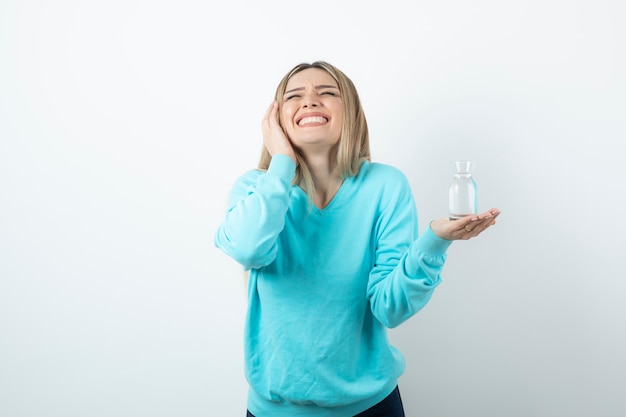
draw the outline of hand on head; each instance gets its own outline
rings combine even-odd
[[[294,149],[279,123],[278,114],[279,107],[277,102],[273,101],[266,113],[263,119],[262,124],[263,141],[265,146],[269,153],[273,156],[277,154],[285,154],[297,162]]]

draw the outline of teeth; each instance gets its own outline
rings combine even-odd
[[[312,117],[306,117],[302,119],[299,123],[299,125],[311,124],[316,123],[324,123],[326,122],[326,118],[319,116],[314,116]]]

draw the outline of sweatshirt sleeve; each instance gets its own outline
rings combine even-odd
[[[216,231],[213,243],[225,253],[244,266],[245,270],[262,267],[271,263],[275,258],[277,250],[277,237],[284,227],[285,223],[285,216],[289,206],[289,195],[295,171],[295,164],[292,159],[285,155],[275,155],[272,159],[269,167],[266,172],[255,170],[244,175],[237,180],[230,194],[225,218]]]
[[[421,236],[417,237],[417,213],[414,200],[407,181],[399,181],[400,186],[388,205],[382,212],[378,223],[375,263],[370,273],[367,292],[373,314],[386,327],[393,328],[402,323],[422,309],[430,299],[435,289],[441,281],[441,272],[446,259],[447,250],[452,242],[438,237],[429,226]]]

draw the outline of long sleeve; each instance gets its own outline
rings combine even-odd
[[[441,281],[441,272],[446,259],[446,251],[452,242],[438,237],[429,226],[421,236],[417,237],[417,215],[413,198],[408,185],[403,182],[398,182],[399,186],[390,198],[388,204],[381,214],[376,230],[377,238],[375,264],[370,273],[367,292],[373,314],[385,327],[394,328],[421,310],[430,299],[435,288]]]
[[[285,223],[285,215],[289,206],[289,194],[295,171],[295,164],[292,159],[284,155],[277,155],[273,157],[267,172],[255,170],[244,175],[237,180],[230,194],[226,215],[216,232],[214,238],[215,245],[242,265],[247,270],[268,265],[274,260],[277,250],[277,237],[284,227]]]

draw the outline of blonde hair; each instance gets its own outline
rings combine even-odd
[[[304,63],[297,65],[284,76],[277,87],[275,97],[276,101],[281,105],[288,81],[294,75],[306,69],[315,68],[324,70],[337,82],[341,95],[344,115],[342,129],[338,145],[337,160],[338,168],[342,178],[357,175],[363,162],[371,160],[368,129],[366,119],[356,88],[351,80],[339,69],[324,61],[317,61],[310,64]],[[310,171],[303,157],[295,149],[297,161],[296,173],[293,183],[300,185],[311,200],[315,190]],[[258,166],[260,170],[267,170],[271,160],[271,155],[264,146]],[[283,127],[282,121],[279,117],[279,124]]]

